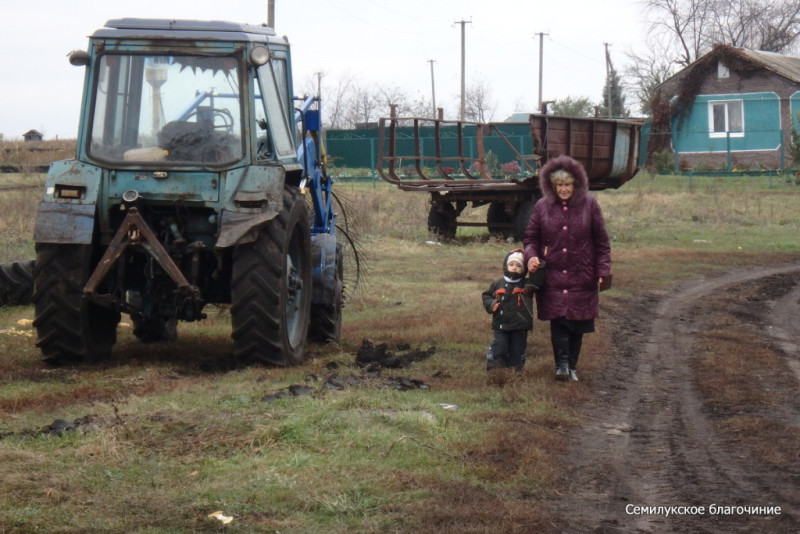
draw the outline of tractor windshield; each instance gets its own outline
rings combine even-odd
[[[232,57],[129,55],[108,53],[102,56],[96,73],[95,96],[92,111],[89,153],[92,157],[113,163],[138,165],[164,163],[181,165],[222,166],[241,159],[243,152],[242,136],[241,73],[239,60]]]

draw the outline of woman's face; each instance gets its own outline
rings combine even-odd
[[[570,199],[574,193],[575,189],[575,185],[574,180],[560,180],[554,184],[555,191],[557,195],[561,200],[565,201]]]

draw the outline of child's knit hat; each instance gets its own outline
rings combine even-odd
[[[524,261],[523,252],[514,250],[507,257],[506,262],[506,266],[510,265],[513,261],[517,263],[524,268]]]

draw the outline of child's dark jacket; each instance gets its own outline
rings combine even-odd
[[[491,327],[495,330],[507,331],[518,330],[533,330],[532,297],[533,287],[528,284],[524,274],[520,275],[508,273],[504,259],[504,270],[505,276],[492,282],[489,288],[481,294],[484,307],[487,313],[492,313],[491,309],[494,302],[499,301],[500,305],[498,309],[493,315]]]

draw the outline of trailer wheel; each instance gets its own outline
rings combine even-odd
[[[455,239],[457,228],[457,215],[454,206],[449,202],[434,202],[431,206],[428,218],[428,228],[429,232],[443,239]]]
[[[487,223],[490,234],[496,236],[507,237],[512,234],[512,230],[511,225],[513,221],[512,217],[506,212],[506,204],[503,202],[491,202],[487,212]]]
[[[45,361],[51,364],[74,362],[99,361],[110,356],[112,346],[116,341],[116,328],[120,320],[120,313],[83,299],[83,289],[94,267],[92,247],[88,245],[37,244],[34,272],[34,290],[33,299],[35,307],[34,325],[37,330],[37,345],[41,350]]]
[[[514,217],[514,237],[516,241],[523,241],[527,227],[535,205],[536,201],[525,201],[517,207]]]
[[[284,191],[282,208],[279,214],[262,228],[254,242],[240,245],[234,249],[231,288],[232,337],[234,357],[242,361],[284,366],[302,363],[308,331],[312,290],[312,276],[309,217],[306,205],[297,188],[287,186]]]
[[[27,260],[25,261],[18,261],[0,264],[0,306],[29,305],[32,301],[32,297],[34,284],[33,271],[35,260]]]

